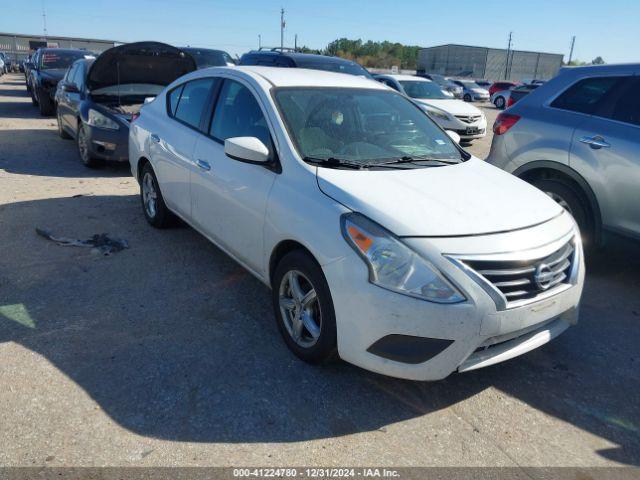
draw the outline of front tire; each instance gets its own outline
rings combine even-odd
[[[54,104],[52,100],[46,91],[42,89],[38,89],[38,95],[39,111],[41,116],[49,116],[54,113]]]
[[[174,214],[169,210],[165,203],[154,171],[150,163],[146,163],[142,169],[140,180],[140,196],[144,214],[146,219],[149,224],[156,228],[166,228],[173,225],[175,218]]]
[[[273,306],[279,330],[286,344],[295,355],[306,362],[315,364],[328,362],[338,358],[335,313],[330,290],[321,268],[309,254],[301,250],[295,250],[284,256],[277,265],[272,280],[272,296]]]
[[[560,179],[540,179],[532,181],[532,184],[544,192],[572,215],[579,227],[582,239],[585,249],[589,249],[594,246],[595,234],[593,220],[589,213],[586,199],[580,192],[576,192],[575,188],[567,182]]]
[[[63,139],[71,139],[72,137],[64,130],[59,112],[56,115],[57,121],[57,125],[58,135]]]
[[[81,160],[84,165],[89,168],[94,168],[98,167],[102,165],[102,160],[95,157],[91,154],[89,139],[84,126],[81,122],[77,132],[77,140],[78,152]]]

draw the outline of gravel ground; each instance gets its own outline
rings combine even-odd
[[[20,74],[0,78],[0,458],[0,465],[97,466],[299,465],[474,466],[596,466],[640,464],[639,311],[640,257],[636,246],[615,242],[590,261],[580,323],[546,346],[509,362],[434,383],[419,383],[383,377],[343,363],[325,367],[308,367],[290,354],[279,337],[272,314],[268,289],[187,226],[159,232],[145,224],[137,196],[138,188],[123,164],[88,171],[78,160],[74,142],[57,138],[54,118],[42,118],[30,104]],[[131,248],[111,256],[94,255],[87,249],[58,246],[35,235],[36,225],[69,237],[85,238],[102,231],[129,240]],[[484,158],[490,141],[489,137],[469,149]],[[490,106],[485,109],[492,120],[496,111]]]

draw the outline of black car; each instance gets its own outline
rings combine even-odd
[[[293,68],[302,68],[335,72],[367,77],[373,79],[370,73],[363,67],[357,63],[352,61],[337,57],[328,56],[285,51],[278,49],[273,49],[269,50],[264,50],[252,51],[243,55],[240,60],[239,65],[252,65]]]
[[[57,85],[64,75],[69,66],[76,60],[93,55],[85,50],[73,49],[47,48],[39,48],[32,58],[32,63],[27,81],[31,96],[33,105],[38,105],[41,116],[54,114],[55,105],[54,100]]]
[[[183,47],[180,49],[191,55],[195,61],[198,69],[220,66],[232,66],[236,63],[229,53],[221,50],[209,49],[190,47]]]
[[[128,161],[128,139],[130,122],[141,106],[150,97],[154,97],[165,87],[181,76],[197,69],[195,59],[180,49],[159,42],[140,42],[118,46],[107,50],[94,59],[82,59],[74,62],[58,85],[56,94],[58,133],[64,139],[76,138],[80,159],[87,167],[94,167],[106,160]]]

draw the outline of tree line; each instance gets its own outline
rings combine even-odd
[[[416,69],[418,50],[422,47],[416,46],[407,46],[400,43],[387,41],[377,42],[369,40],[364,43],[361,39],[353,40],[345,38],[341,38],[330,42],[324,49],[316,50],[303,47],[298,50],[307,53],[315,53],[340,57],[355,61],[365,67],[386,68],[397,66],[402,69]]]

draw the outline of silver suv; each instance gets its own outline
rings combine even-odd
[[[593,246],[601,242],[603,232],[610,231],[640,239],[640,64],[628,64],[569,68],[563,69],[559,75],[498,116],[494,125],[494,136],[488,162],[516,175],[541,189],[572,213],[580,227],[585,244]]]

